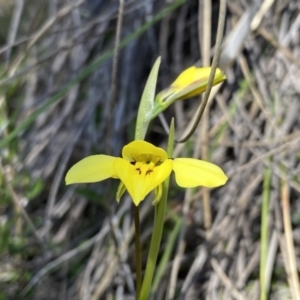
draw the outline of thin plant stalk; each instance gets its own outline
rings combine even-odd
[[[267,292],[268,294],[266,279],[266,265],[267,261],[268,243],[268,237],[269,215],[268,208],[269,210],[270,187],[271,176],[271,172],[270,168],[266,168],[264,172],[263,191],[262,205],[261,216],[261,227],[260,250],[260,300],[267,300]]]
[[[198,22],[200,23],[200,19],[203,19],[202,32],[203,38],[201,42],[199,38],[200,47],[203,59],[203,66],[210,66],[210,57],[211,39],[212,5],[211,0],[203,0],[203,14],[201,18],[199,13],[199,18]],[[201,156],[203,160],[208,159],[208,153],[209,149],[208,145],[209,117],[210,106],[208,101],[206,110],[203,114],[202,126],[199,132],[198,139],[200,139],[202,144],[201,151]],[[208,188],[203,188],[203,208],[204,222],[204,226],[206,230],[207,235],[211,227],[212,219],[211,213],[210,192]],[[201,7],[200,2],[202,1],[199,0],[199,7]],[[201,47],[202,42],[203,43],[202,50]],[[199,153],[195,154],[199,156]]]
[[[141,250],[140,231],[140,221],[139,206],[135,206],[134,209],[135,230],[135,246],[136,266],[136,299],[138,300],[140,295],[142,282],[142,269]]]
[[[195,121],[190,131],[183,137],[178,141],[176,142],[181,143],[186,142],[192,135],[195,131],[203,115],[206,106],[209,99],[209,97],[213,84],[213,80],[215,76],[219,60],[220,55],[224,29],[225,25],[226,15],[226,0],[220,0],[219,16],[218,21],[217,38],[216,36],[215,52],[213,58],[210,76],[209,77],[205,93],[204,98],[196,113],[197,116]]]
[[[287,259],[289,267],[290,285],[291,294],[293,300],[300,299],[300,289],[299,278],[298,274],[296,256],[295,249],[293,240],[291,220],[290,201],[289,188],[287,183],[284,179],[281,184],[281,194],[282,208],[283,218],[284,232],[287,251]]]
[[[174,226],[166,244],[166,247],[159,264],[155,273],[153,284],[151,290],[151,296],[153,296],[149,299],[154,299],[154,294],[157,289],[162,278],[166,270],[167,266],[168,263],[177,238],[179,234],[183,221],[182,217],[176,219]]]

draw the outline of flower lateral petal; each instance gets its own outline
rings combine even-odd
[[[160,165],[154,167],[152,171],[147,174],[141,174],[135,165],[124,159],[117,158],[114,163],[114,167],[117,175],[126,187],[135,205],[138,206],[141,201],[154,189],[165,180],[170,174],[172,170],[172,160],[167,160]]]
[[[110,178],[118,178],[114,170],[113,164],[116,158],[116,157],[104,155],[93,155],[85,158],[73,165],[67,173],[65,179],[67,185],[77,183],[89,183],[98,182]]]
[[[217,187],[223,185],[227,182],[227,177],[220,167],[214,164],[205,161],[189,158],[176,158],[173,162],[173,169],[175,173],[175,179],[178,185],[185,188],[190,188],[200,186],[208,187],[210,188]]]

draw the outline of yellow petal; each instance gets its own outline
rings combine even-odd
[[[133,200],[134,203],[137,207],[139,204],[147,195],[149,193],[166,179],[170,174],[172,170],[172,160],[167,160],[160,165],[154,168],[153,171],[146,175],[141,174],[137,171],[135,166],[128,161],[121,158],[117,158],[114,163],[114,167],[117,175],[124,184]]]
[[[187,99],[203,93],[206,89],[211,71],[211,67],[200,68],[193,66],[182,72],[172,84],[157,94],[154,101],[154,105],[151,114],[151,119],[153,119],[168,107],[175,101]],[[214,78],[213,82],[213,86],[224,81],[226,77],[223,72],[219,69],[217,69]]]
[[[227,181],[227,177],[222,170],[218,166],[208,162],[200,160],[189,158],[176,158],[173,162],[173,169],[175,173],[175,178],[178,185],[185,188],[189,188],[198,186],[213,187],[224,185]]]
[[[209,76],[211,71],[211,67],[198,68],[194,66],[192,66],[181,73],[177,78],[172,84],[171,86],[179,95],[177,96],[181,99],[187,99],[200,94],[204,92],[206,88]],[[213,86],[225,80],[226,78],[222,71],[217,68],[213,82]]]
[[[137,140],[130,143],[123,147],[122,153],[122,157],[127,160],[131,162],[136,161],[142,161],[141,156],[143,158],[156,156],[156,157],[160,158],[161,162],[167,159],[167,153],[161,148],[155,146],[145,141],[139,140]]]
[[[94,155],[85,158],[80,161],[73,166],[71,168],[67,173],[65,178],[66,184],[83,183],[89,183],[101,181],[111,177],[117,178],[114,170],[113,163],[115,161],[116,157],[104,155]]]
[[[209,73],[211,68],[207,67],[208,68],[198,68],[194,66],[188,68],[181,73],[179,75],[176,79],[172,84],[172,86],[176,87],[179,89],[185,88],[186,86],[190,84],[196,80],[201,78],[202,77],[207,78],[207,74],[209,77]]]

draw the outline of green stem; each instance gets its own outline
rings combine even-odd
[[[268,219],[269,215],[268,211],[269,207],[270,187],[271,175],[271,171],[268,167],[264,172],[263,191],[262,207],[261,218],[261,236],[260,245],[261,243],[260,252],[260,300],[267,300],[267,292],[266,273],[266,266],[268,246]]]
[[[168,192],[169,178],[163,183],[162,192],[162,198],[158,203],[155,208],[155,213],[153,233],[151,238],[151,242],[147,261],[146,270],[139,300],[144,300],[148,299],[148,296],[150,291],[154,273],[160,245],[163,229],[164,219],[166,208],[167,198]]]
[[[148,256],[144,278],[140,295],[139,300],[147,300],[150,292],[152,282],[159,250],[163,231],[164,220],[167,202],[168,194],[169,182],[169,178],[162,183],[162,194],[161,199],[155,207],[155,213],[153,231],[151,239],[150,247]],[[170,128],[167,153],[169,158],[171,158],[173,153],[174,141],[174,119],[172,119]]]
[[[142,269],[141,254],[141,250],[140,231],[140,221],[139,210],[139,206],[134,206],[135,229],[135,245],[136,265],[136,299],[138,300],[140,295],[142,282]]]

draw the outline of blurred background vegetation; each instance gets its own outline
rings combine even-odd
[[[107,183],[65,186],[64,175],[71,165],[87,155],[99,153],[119,155],[123,145],[133,139],[136,114],[143,87],[153,63],[158,56],[162,56],[157,91],[167,87],[182,70],[192,65],[208,65],[213,52],[218,21],[219,1],[99,0],[0,0],[0,286],[0,299],[32,299],[36,300],[79,299],[134,299],[134,272],[132,204],[127,194],[118,205],[115,200],[117,182],[112,180]],[[204,189],[182,190],[171,182],[167,214],[158,271],[155,279],[152,299],[259,299],[261,282],[270,299],[300,299],[298,274],[300,267],[300,68],[300,9],[298,0],[251,1],[233,0],[227,2],[226,24],[220,64],[228,79],[218,90],[190,142],[176,145],[175,155],[202,158],[218,164],[231,178],[226,186],[211,191]],[[166,138],[163,124],[175,116],[177,137],[183,134],[201,100],[200,97],[177,103],[151,124],[147,140],[165,148]],[[142,241],[146,259],[153,218],[151,199],[142,202]],[[260,264],[265,270],[260,274]]]

